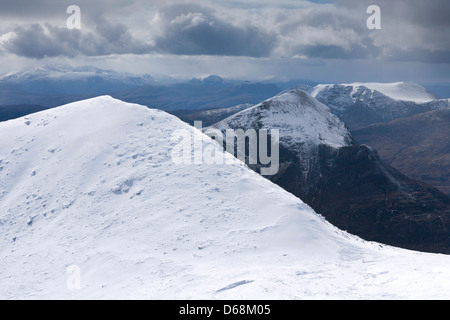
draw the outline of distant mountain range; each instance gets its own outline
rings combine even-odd
[[[61,65],[59,66],[41,66],[27,69],[0,77],[0,84],[8,84],[13,85],[25,92],[33,94],[63,94],[74,95],[95,94],[106,91],[113,92],[150,84],[154,85],[161,84],[149,75],[143,75],[139,76],[126,73],[121,73],[110,70],[106,70],[91,66],[72,67],[67,65]]]
[[[122,91],[140,86],[158,83],[149,75],[139,76],[107,70],[100,69],[92,66],[77,67],[63,66],[43,66],[26,69],[17,73],[10,74],[0,77],[0,105],[21,105],[25,104],[40,105],[49,108],[81,99],[118,91]]]
[[[195,121],[202,121],[202,126],[210,126],[228,117],[246,109],[251,107],[253,104],[244,104],[236,106],[227,108],[212,109],[199,111],[185,110],[170,112],[179,118],[184,121],[189,123],[193,126]]]
[[[215,75],[183,82],[156,80],[149,75],[139,76],[102,69],[90,66],[79,67],[61,66],[40,66],[0,77],[0,105],[39,105],[45,108],[51,108],[59,105],[93,97],[108,94],[120,99],[167,111],[188,110],[201,110],[217,108],[225,108],[247,103],[254,104],[279,93],[281,90],[277,85],[269,83],[255,83],[244,81],[225,80]]]
[[[397,83],[391,84],[365,83],[327,85],[315,85],[312,81],[270,82],[253,82],[223,79],[215,75],[180,82],[168,77],[153,77],[149,75],[137,75],[106,70],[91,66],[70,67],[66,65],[34,67],[0,77],[0,105],[7,106],[22,105],[38,105],[45,109],[80,100],[108,94],[116,98],[168,111],[187,118],[198,111],[227,108],[245,104],[256,104],[277,94],[291,86],[306,91],[326,105],[352,129],[361,128],[374,123],[389,121],[437,109],[449,107],[449,100],[439,99],[420,85],[409,83]],[[5,119],[6,115],[0,109],[0,118]]]
[[[167,111],[191,110],[193,111],[231,107],[242,104],[255,104],[272,96],[277,94],[282,90],[273,84],[268,84],[247,82],[237,83],[221,82],[217,81],[211,82],[209,77],[203,80],[198,80],[166,86],[146,86],[112,94],[116,98]]]

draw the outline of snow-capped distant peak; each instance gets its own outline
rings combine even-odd
[[[211,85],[222,85],[225,81],[224,79],[217,75],[209,75],[205,76],[202,76],[191,80],[191,83],[199,83]]]
[[[364,86],[372,90],[375,90],[395,100],[409,101],[419,103],[424,103],[429,102],[438,98],[429,92],[423,87],[414,83],[398,82],[396,83],[359,83],[349,84],[355,87],[358,86]]]
[[[369,83],[354,83],[335,85],[319,85],[315,87],[312,93],[312,96],[316,97],[323,91],[335,86],[341,86],[345,88],[352,87],[352,96],[362,89],[366,89],[378,92],[394,100],[406,101],[418,103],[426,103],[438,99],[436,96],[429,92],[423,87],[415,83],[400,82],[392,83],[378,83],[373,82]]]
[[[63,65],[44,65],[26,68],[16,73],[10,73],[0,77],[0,81],[6,81],[14,83],[21,83],[29,81],[54,80],[57,81],[78,80],[93,77],[103,77],[108,80],[118,80],[126,82],[130,80],[139,78],[144,82],[152,82],[153,80],[150,76],[146,75],[147,76],[134,75],[127,73],[118,72],[111,70],[100,69],[94,66],[82,66],[74,67],[62,64]]]
[[[216,75],[210,75],[201,79],[204,81],[217,82],[222,82],[224,81],[220,76]]]
[[[44,78],[42,77],[50,78],[60,76],[66,73],[74,70],[74,68],[64,64],[59,65],[44,65],[29,67],[23,69],[18,72],[13,73],[9,73],[1,77],[0,76],[0,80],[19,81],[24,81],[29,80],[35,78]]]

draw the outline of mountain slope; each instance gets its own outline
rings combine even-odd
[[[194,110],[186,111],[176,111],[171,113],[176,116],[182,120],[189,123],[193,126],[195,121],[202,121],[202,126],[210,126],[239,112],[246,109],[251,107],[251,104],[243,104],[232,107],[226,108],[213,109],[198,111]]]
[[[285,175],[292,177],[290,171],[295,167],[295,190],[287,188],[289,192],[293,192],[301,198],[305,199],[311,186],[314,186],[321,175],[317,160],[319,156],[320,144],[328,145],[334,148],[350,145],[352,140],[350,133],[342,122],[330,112],[326,106],[311,98],[308,94],[301,90],[294,89],[283,92],[277,96],[228,118],[214,125],[214,128],[224,131],[228,129],[269,129],[278,129],[280,133],[280,158],[281,171],[274,177],[274,181],[283,180]],[[259,166],[251,166],[254,170],[259,171]]]
[[[417,250],[445,253],[450,253],[450,199],[430,186],[412,180],[382,162],[375,150],[367,146],[355,144],[351,135],[342,122],[325,106],[304,92],[297,90],[291,90],[217,123],[214,127],[223,131],[227,129],[280,129],[280,169],[278,174],[269,179],[304,200],[332,223],[341,228],[366,239]],[[249,165],[254,170],[260,172],[260,166]]]
[[[337,151],[325,150],[321,157],[323,176],[315,190],[311,192],[306,200],[316,211],[325,215],[329,221],[343,229],[367,239],[415,250],[450,254],[450,199],[442,193],[428,185],[411,179],[381,161],[376,151],[364,145],[341,148]],[[330,168],[329,163],[334,163]]]
[[[117,299],[145,298],[162,299],[166,298],[259,299],[282,298],[448,298],[449,257],[415,253],[366,243],[332,227],[298,199],[256,174],[227,154],[229,165],[175,165],[171,160],[171,151],[177,143],[170,138],[174,130],[182,130],[199,138],[205,138],[205,144],[215,146],[210,140],[177,119],[162,112],[124,103],[107,97],[99,97],[0,124],[0,298]],[[65,271],[72,264],[79,268],[81,279],[81,290],[70,291],[66,285],[72,274]]]
[[[450,105],[450,100],[446,99],[438,99],[424,88],[416,84],[410,83],[394,83],[390,84],[376,83],[356,83],[352,84],[318,85],[311,91],[311,95],[321,102],[329,106],[333,113],[346,123],[352,130],[364,127],[374,123],[385,122],[400,118],[407,117],[432,110],[448,108]]]
[[[368,127],[352,131],[354,137],[360,142],[373,146],[380,154],[381,158],[389,164],[411,177],[425,182],[434,186],[448,195],[450,194],[450,109],[437,110],[407,118],[395,120],[391,122],[373,125]]]
[[[184,110],[199,110],[225,108],[242,104],[253,104],[277,94],[281,91],[275,84],[268,84],[245,82],[242,83],[211,81],[210,77],[205,79],[192,81],[165,86],[145,86],[133,89],[121,91],[113,94],[115,98],[153,107],[170,112]]]

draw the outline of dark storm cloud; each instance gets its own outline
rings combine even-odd
[[[153,39],[154,44],[150,45],[146,42],[133,37],[125,25],[118,23],[110,23],[105,19],[112,10],[111,6],[116,2],[116,7],[123,5],[123,1],[115,0],[108,6],[86,4],[81,7],[83,25],[87,24],[91,29],[73,30],[68,30],[62,23],[57,25],[46,22],[17,27],[12,32],[16,35],[2,44],[3,50],[21,56],[37,59],[60,56],[74,57],[79,55],[92,56],[98,56],[110,54],[145,54],[153,52],[183,55],[211,55],[265,57],[269,56],[277,41],[276,35],[246,23],[239,26],[233,25],[215,16],[215,9],[193,4],[180,4],[162,7],[160,11],[162,18],[159,27],[163,31]],[[22,11],[22,19],[36,21],[27,17],[26,11],[34,14],[29,16],[39,16],[47,10],[50,17],[55,10],[61,18],[68,19],[65,11],[67,3],[63,4],[47,0],[40,2],[41,6],[34,3]],[[15,13],[20,11],[18,5],[8,8],[8,12]],[[102,12],[100,8],[106,8],[107,12]],[[142,39],[146,37],[145,33],[141,35]],[[93,13],[98,12],[97,17]]]
[[[312,1],[316,4],[299,1],[235,1],[231,4],[226,1],[193,0],[188,2],[180,0],[167,1],[157,0],[146,1],[104,0],[99,1],[81,0],[76,1],[81,8],[83,29],[79,31],[65,29],[67,6],[74,3],[68,0],[12,1],[0,0],[0,50],[26,57],[38,58],[60,56],[99,56],[111,54],[137,54],[158,53],[180,55],[207,55],[285,58],[296,57],[330,59],[369,59],[374,58],[393,61],[417,61],[429,63],[448,63],[450,48],[450,0],[366,0]],[[367,6],[378,4],[382,10],[382,30],[367,30]],[[296,2],[298,6],[287,6]],[[158,19],[152,20],[156,12]],[[7,32],[16,34],[12,38]]]
[[[281,13],[275,21],[280,41],[276,52],[284,56],[299,56],[309,58],[338,59],[370,59],[374,58],[392,61],[413,61],[429,63],[448,63],[450,59],[450,1],[446,0],[425,1],[421,0],[338,0],[335,5],[309,7],[295,11],[295,16],[288,11]],[[365,24],[370,15],[366,12],[369,5],[375,5],[381,6],[381,12],[382,30],[369,30]]]
[[[449,16],[450,12],[450,1],[446,0],[421,1],[415,0],[411,0],[409,1],[403,1],[407,7],[407,10],[403,11],[410,20],[425,26],[442,27],[450,27],[450,20]]]
[[[276,36],[270,34],[265,31],[251,25],[241,26],[235,26],[222,20],[214,15],[211,10],[197,6],[178,6],[174,7],[166,8],[163,14],[166,23],[165,27],[164,34],[156,39],[156,49],[165,53],[187,55],[213,55],[236,56],[263,57],[269,56],[276,43]]]
[[[305,9],[298,11],[295,17],[288,16],[288,12],[282,15],[277,22],[279,26],[279,32],[282,39],[279,52],[285,56],[300,56],[310,58],[335,59],[359,59],[372,58],[379,54],[381,50],[377,48],[366,25],[366,14],[365,10],[355,14],[347,10],[342,10],[333,6],[315,7]]]
[[[86,15],[91,17],[95,17],[104,12],[113,9],[119,9],[128,6],[131,1],[121,0],[99,0],[95,1],[87,0],[79,0],[75,1],[71,0],[16,0],[12,1],[8,0],[0,0],[0,16],[5,17],[12,17],[24,20],[39,22],[57,17],[63,18],[67,8],[71,5],[76,5],[80,6]]]
[[[337,5],[349,9],[355,9],[359,10],[367,7],[370,5],[379,5],[383,10],[383,14],[390,18],[395,18],[412,22],[415,24],[433,28],[443,26],[450,26],[449,11],[450,13],[450,1],[446,0],[434,0],[430,1],[422,0],[372,0],[368,1],[354,0],[338,0]]]
[[[112,24],[103,19],[100,19],[95,32],[84,32],[80,30],[70,30],[66,28],[56,27],[49,24],[35,24],[28,27],[19,27],[14,32],[14,36],[3,44],[4,48],[8,51],[20,56],[31,58],[41,59],[47,57],[56,57],[61,56],[74,57],[79,55],[92,56],[99,56],[113,54],[142,54],[149,51],[150,47],[134,39],[123,24]]]
[[[303,54],[311,58],[334,59],[363,59],[367,58],[376,57],[379,50],[375,48],[367,48],[357,45],[353,45],[350,49],[346,49],[342,47],[338,46],[326,45],[318,45],[314,46],[308,46],[302,47],[299,51]]]
[[[374,0],[370,1],[350,0],[338,0],[338,6],[351,12],[355,15],[357,12],[361,12],[370,4],[375,4],[381,7],[382,30],[378,30],[371,33],[372,38],[377,47],[381,49],[382,54],[380,57],[388,60],[397,61],[416,61],[428,63],[448,63],[450,59],[450,1],[446,0],[435,0],[431,1],[417,0]]]
[[[50,17],[57,14],[65,11],[68,6],[65,1],[44,0],[38,1],[21,0],[9,1],[2,0],[0,3],[0,16],[27,18],[35,19],[41,17]]]
[[[394,61],[418,61],[428,63],[450,63],[450,50],[448,51],[441,50],[431,51],[426,49],[418,48],[418,49],[406,51],[407,50],[396,50],[391,53],[389,60]]]

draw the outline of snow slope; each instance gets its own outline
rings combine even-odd
[[[364,242],[336,229],[317,215],[300,200],[250,170],[237,160],[230,158],[227,165],[175,165],[171,160],[171,152],[176,142],[170,139],[174,129],[183,129],[199,138],[205,138],[205,144],[219,148],[199,132],[166,113],[126,103],[105,96],[64,106],[0,124],[0,298],[13,299],[53,298],[68,299],[145,298],[149,299],[184,298],[240,299],[349,298],[450,298],[450,257],[415,253]],[[81,290],[69,290],[66,283],[70,276],[65,270],[74,264],[81,270]]]
[[[238,113],[218,123],[214,127],[221,130],[225,130],[231,128],[280,129],[280,144],[288,148],[302,152],[306,149],[314,148],[321,144],[325,144],[336,148],[349,145],[352,138],[344,123],[331,113],[330,109],[303,91],[298,89],[292,89],[284,92],[259,104]]]

